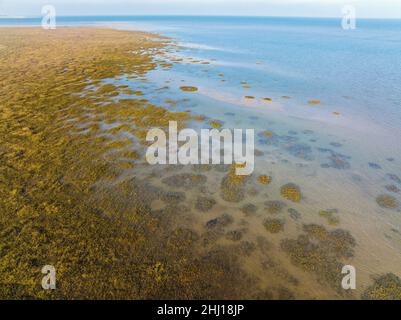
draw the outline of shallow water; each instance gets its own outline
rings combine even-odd
[[[243,239],[252,242],[259,236],[266,236],[264,225],[266,200],[282,200],[279,190],[284,183],[293,182],[301,187],[304,197],[300,204],[287,204],[278,216],[285,221],[284,232],[268,237],[276,249],[273,255],[287,271],[292,267],[280,249],[280,241],[298,234],[303,223],[317,223],[332,228],[324,217],[319,216],[319,211],[334,209],[339,223],[334,227],[349,230],[357,242],[354,257],[345,262],[357,267],[359,290],[371,281],[370,276],[391,271],[397,274],[401,271],[400,237],[401,208],[393,210],[380,208],[376,202],[376,196],[389,193],[384,186],[393,184],[387,173],[399,173],[401,168],[400,127],[400,75],[393,68],[401,58],[395,53],[401,46],[398,34],[399,26],[385,23],[382,34],[375,27],[376,22],[366,23],[366,27],[351,34],[340,29],[336,21],[292,21],[287,25],[282,21],[253,21],[245,20],[216,25],[203,21],[194,27],[184,23],[170,24],[171,30],[148,28],[174,37],[178,47],[171,47],[166,59],[176,61],[172,69],[152,71],[147,78],[152,86],[163,88],[164,95],[156,94],[151,101],[162,104],[165,97],[178,102],[174,109],[185,110],[219,120],[228,128],[254,128],[259,134],[265,130],[272,131],[279,138],[269,139],[258,138],[256,147],[265,154],[257,159],[255,175],[266,174],[273,176],[273,182],[266,187],[253,183],[252,190],[241,203],[249,202],[257,206],[258,212],[255,217],[249,217],[238,211],[238,205],[230,206],[222,199],[207,215],[203,215],[200,230],[206,222],[224,212],[231,212],[239,226],[246,225]],[[249,272],[268,282],[273,280],[260,267],[264,259],[263,255],[246,259],[244,263]],[[218,195],[219,178],[213,173],[205,172],[210,184],[209,195]],[[321,292],[305,279],[307,289],[320,297],[331,297],[330,293]],[[287,208],[295,208],[303,217],[294,222],[287,213]],[[177,89],[182,85],[197,86],[198,93],[184,93]],[[321,100],[318,105],[307,104],[308,100]],[[296,278],[304,277],[299,271],[291,271]],[[303,296],[302,290],[291,288],[299,296]],[[254,100],[246,100],[243,96],[255,96]],[[289,279],[282,279],[277,282],[283,285]],[[265,97],[271,98],[272,102],[261,100]],[[392,193],[399,201],[401,195]]]
[[[302,232],[302,225],[312,223],[323,225],[329,230],[339,228],[348,230],[356,241],[353,257],[340,259],[342,263],[356,266],[358,273],[358,294],[371,283],[374,275],[391,272],[401,276],[401,208],[388,209],[379,206],[375,199],[382,194],[388,194],[401,202],[401,192],[390,192],[386,186],[395,186],[401,189],[401,159],[399,140],[401,136],[401,54],[401,21],[360,21],[356,31],[343,31],[338,20],[259,18],[113,18],[80,18],[60,19],[60,23],[111,25],[115,28],[148,30],[172,37],[172,41],[165,54],[154,56],[158,60],[172,62],[172,67],[161,67],[149,73],[142,79],[109,80],[121,84],[127,84],[133,89],[142,91],[146,100],[173,110],[189,110],[193,114],[207,116],[206,121],[189,124],[198,129],[210,127],[208,120],[220,120],[225,128],[253,128],[256,132],[256,148],[264,153],[256,158],[255,173],[246,184],[244,200],[231,203],[221,198],[221,183],[229,168],[212,168],[200,173],[208,178],[205,186],[182,189],[179,185],[168,186],[170,191],[185,192],[183,219],[177,219],[177,225],[190,226],[206,239],[205,247],[237,244],[258,244],[256,250],[250,250],[242,259],[243,267],[263,284],[290,288],[296,297],[319,297],[328,298],[334,295],[329,286],[316,284],[312,275],[294,266],[279,245],[283,239],[294,239]],[[165,188],[164,178],[184,173],[192,174],[199,169],[188,166],[149,167],[145,165],[139,173],[137,168],[133,173],[159,187]],[[298,204],[282,198],[280,187],[288,183],[294,183],[300,187],[303,197]],[[209,233],[210,222],[226,212],[234,220],[218,234]],[[268,233],[263,225],[266,218],[277,218],[284,222],[283,231],[274,234]],[[200,196],[213,199],[215,203],[210,210],[200,213],[195,204]],[[338,223],[332,226],[326,218],[318,214],[323,210],[333,211]],[[271,184],[261,185],[256,179],[260,175],[272,176]],[[250,203],[256,206],[256,212],[247,215],[241,208]],[[196,86],[198,92],[183,92],[179,86]],[[267,255],[259,239],[265,239],[270,245]],[[274,136],[267,138],[262,133],[268,129]],[[299,284],[295,285],[288,274],[298,279]],[[161,204],[155,201],[153,210],[158,210]],[[312,100],[320,100],[319,104],[308,104]],[[276,204],[273,211],[269,210],[272,204]],[[296,209],[297,215],[287,209]],[[252,101],[244,96],[256,97]],[[277,201],[283,202],[281,210]],[[272,102],[261,99],[270,97]]]

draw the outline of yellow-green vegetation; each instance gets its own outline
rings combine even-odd
[[[209,122],[210,126],[214,128],[218,129],[222,127],[222,123],[220,121],[216,120],[212,120],[210,121]]]
[[[122,93],[127,95],[131,95],[142,96],[145,94],[142,92],[137,90],[125,89],[127,90],[123,90]]]
[[[182,86],[179,88],[183,91],[188,92],[194,92],[198,91],[198,88],[193,86]]]
[[[271,200],[265,202],[266,208],[268,213],[273,214],[277,214],[282,212],[282,211],[286,206],[287,205],[283,202],[278,200]]]
[[[326,210],[321,210],[318,215],[326,219],[329,225],[333,225],[334,226],[339,224],[340,220],[338,216],[337,217],[338,210],[334,209],[330,209]]]
[[[193,116],[192,119],[198,121],[202,121],[206,120],[206,117],[201,115],[197,116]]]
[[[252,100],[256,98],[253,96],[245,96],[245,99]]]
[[[118,92],[116,92],[118,88],[115,85],[111,84],[105,84],[97,89],[96,92],[99,95],[107,95],[114,96],[118,95]]]
[[[389,195],[384,194],[379,196],[376,199],[376,201],[380,207],[388,209],[395,209],[398,207],[398,203],[395,197]]]
[[[348,259],[353,256],[353,249],[356,244],[355,240],[349,232],[341,229],[337,229],[329,232],[325,227],[315,224],[303,225],[304,234],[300,235],[297,239],[286,239],[282,241],[281,248],[290,256],[292,263],[301,268],[314,274],[324,285],[328,283],[331,287],[339,292],[344,292],[341,287],[341,278],[342,280],[341,270],[344,263],[341,263],[341,259]]]
[[[182,128],[190,117],[189,113],[174,113],[139,99],[118,99],[118,95],[123,89],[103,81],[128,74],[140,78],[156,67],[151,54],[134,54],[132,50],[145,52],[151,48],[162,48],[163,42],[150,40],[154,35],[96,28],[60,28],[51,31],[38,28],[0,29],[0,44],[3,48],[0,60],[0,298],[59,299],[106,298],[119,299],[174,298],[243,298],[246,286],[235,276],[225,270],[236,268],[228,254],[203,258],[193,250],[194,237],[187,237],[188,232],[161,224],[158,217],[153,214],[145,198],[153,194],[151,190],[138,190],[139,180],[122,181],[123,168],[130,164],[124,157],[136,162],[142,148],[136,144],[130,145],[121,134],[127,131],[143,143],[148,127],[166,127],[169,120],[176,120]],[[41,288],[41,267],[51,264],[55,266],[57,274],[57,290],[45,291]],[[117,151],[122,153],[122,164],[107,157]],[[102,127],[104,123],[117,125],[111,129]]]
[[[293,202],[300,202],[302,198],[302,195],[299,186],[295,185],[297,184],[290,183],[289,184],[283,185],[280,190],[282,197]]]
[[[273,132],[269,130],[266,130],[262,132],[263,136],[270,138],[274,136],[274,132]]]
[[[379,277],[375,280],[373,285],[366,289],[362,295],[362,299],[375,300],[401,300],[401,279],[393,273],[389,273]]]
[[[267,175],[260,175],[259,177],[258,175],[258,179],[257,177],[259,183],[266,185],[270,184],[272,180],[272,177]]]
[[[265,228],[268,232],[273,233],[273,234],[278,233],[284,230],[284,222],[280,219],[271,219],[269,218],[265,220],[263,224]]]
[[[226,239],[237,242],[235,241],[240,241],[243,237],[244,230],[232,230],[226,233]]]

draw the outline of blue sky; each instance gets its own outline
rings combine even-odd
[[[300,16],[323,17],[337,17],[341,15],[341,7],[347,4],[356,6],[358,17],[395,18],[401,18],[401,0],[0,0],[0,15],[25,16],[40,15],[41,7],[46,4],[55,5],[58,15],[158,15],[162,14],[173,15],[254,15],[277,16]]]

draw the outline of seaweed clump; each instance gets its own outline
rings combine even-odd
[[[321,164],[322,169],[323,168],[332,168],[342,170],[347,170],[351,168],[351,166],[348,160],[352,159],[351,158],[351,157],[334,151],[330,149],[324,148],[317,149],[321,152],[330,154],[328,158],[329,162]]]
[[[182,86],[179,88],[183,91],[188,92],[194,92],[198,91],[198,88],[193,86]]]
[[[286,206],[287,205],[283,202],[278,200],[268,200],[270,201],[266,201],[265,203],[268,213],[273,214],[277,214],[282,212],[282,211]]]
[[[176,120],[181,127],[190,115],[183,113],[174,113],[136,98],[119,100],[114,98],[122,88],[102,85],[105,81],[128,74],[142,77],[158,65],[148,51],[163,47],[163,41],[152,41],[150,34],[94,28],[60,28],[51,32],[36,28],[0,28],[0,37],[3,47],[0,56],[0,94],[2,98],[0,109],[0,299],[180,299],[242,298],[248,293],[249,283],[238,277],[239,266],[230,255],[224,252],[218,255],[193,254],[196,236],[190,231],[172,229],[171,224],[162,224],[149,205],[149,200],[159,197],[179,203],[183,197],[182,193],[159,194],[159,190],[148,187],[138,188],[139,182],[127,180],[115,159],[110,160],[105,156],[117,150],[130,158],[136,158],[137,145],[117,142],[126,130],[143,142],[148,128],[167,126],[169,121]],[[42,266],[55,265],[57,276],[57,290],[45,291],[40,286]],[[102,128],[102,123],[123,123],[113,134]],[[196,186],[207,180],[198,176]]]
[[[401,178],[395,174],[393,174],[389,173],[388,175],[387,173],[387,177],[391,180],[397,183],[397,184],[401,184]]]
[[[265,175],[262,175],[258,176],[258,182],[262,184],[267,185],[271,183],[272,179],[272,177],[270,176]]]
[[[211,210],[216,203],[216,202],[213,198],[205,197],[199,197],[197,200],[195,205],[196,209],[202,212],[206,212]]]
[[[273,234],[278,233],[284,230],[284,221],[280,219],[271,219],[269,218],[265,220],[263,224],[265,228],[268,232],[273,233]]]
[[[247,203],[249,204],[246,204],[241,207],[241,211],[246,215],[251,215],[256,213],[257,211],[257,206],[251,203]]]
[[[325,218],[329,224],[334,226],[339,224],[340,220],[336,214],[338,213],[338,210],[336,209],[328,209],[326,210],[322,210],[319,212],[319,216]]]
[[[240,241],[242,239],[243,235],[243,231],[241,230],[232,230],[226,233],[226,239],[237,242],[235,241]]]
[[[248,176],[236,175],[236,167],[240,165],[234,164],[230,166],[230,170],[226,176],[222,179],[220,187],[221,195],[224,201],[231,202],[238,202],[242,201],[245,197],[245,184],[248,180]]]
[[[293,202],[300,202],[302,198],[300,187],[295,184],[291,183],[285,185],[283,185],[280,190],[282,197]]]
[[[397,186],[393,185],[386,185],[385,187],[387,191],[395,193],[399,193],[400,191],[400,190]]]
[[[179,174],[164,178],[162,181],[165,184],[171,187],[182,188],[189,189],[201,186],[205,184],[208,178],[204,175],[199,174],[181,173],[183,174]]]
[[[337,229],[329,232],[325,227],[314,224],[303,225],[304,234],[295,239],[286,239],[281,242],[281,247],[289,256],[293,264],[316,275],[319,280],[322,284],[329,283],[330,286],[338,290],[338,292],[342,292],[341,285],[342,276],[341,271],[344,264],[339,261],[342,259],[350,259],[353,255],[353,249],[356,245],[356,241],[349,232],[341,229]]]
[[[381,207],[387,209],[395,209],[399,206],[398,205],[397,199],[390,195],[382,194],[384,195],[379,195],[376,199],[377,204]]]
[[[374,284],[367,288],[362,295],[362,299],[371,300],[401,300],[401,279],[393,273],[389,273],[379,277],[375,279]]]
[[[292,208],[290,208],[287,210],[291,218],[296,221],[300,219],[301,217],[301,213],[299,213],[296,209]]]
[[[222,122],[217,120],[213,120],[209,121],[210,126],[214,128],[218,129],[222,127]]]
[[[229,215],[228,214],[224,214],[214,219],[210,220],[206,223],[206,228],[208,229],[221,228],[229,225],[233,222],[233,218]]]

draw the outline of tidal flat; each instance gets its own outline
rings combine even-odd
[[[198,88],[194,83],[177,85],[176,91],[189,96],[177,100],[164,85],[149,89],[149,74],[160,70],[168,73],[172,65],[184,63],[181,59],[170,60],[172,41],[156,34],[100,28],[70,27],[49,31],[38,28],[0,28],[0,45],[0,298],[5,299],[297,299],[333,298],[401,299],[401,281],[396,273],[400,264],[392,254],[399,248],[399,231],[382,229],[384,223],[360,212],[371,212],[377,204],[382,213],[397,219],[400,213],[394,196],[383,194],[359,203],[363,196],[341,190],[342,172],[350,168],[351,158],[331,148],[314,150],[296,136],[315,136],[313,131],[276,133],[267,122],[258,140],[260,164],[254,174],[246,178],[234,175],[235,166],[222,165],[166,166],[149,166],[144,159],[146,131],[154,127],[167,128],[169,121],[177,121],[179,128],[207,126],[217,128],[229,126],[215,115],[199,115],[191,109],[191,97],[197,98]],[[353,292],[341,290],[341,267],[347,264],[361,266],[360,286]],[[57,271],[57,291],[45,291],[40,287],[43,265],[54,265]],[[282,161],[289,159],[297,163],[297,170],[308,172],[315,185],[299,178],[298,174],[285,167],[271,166],[274,151]],[[334,185],[326,188],[308,170],[309,163],[317,158],[325,161],[320,169],[328,172],[322,181],[329,181]],[[398,177],[392,173],[382,182],[399,184]],[[386,246],[381,237],[384,231],[389,235],[392,246]],[[174,85],[167,74],[165,85]],[[341,200],[348,206],[336,209]],[[367,228],[361,229],[360,221],[365,221]],[[350,193],[356,202],[347,201]],[[355,203],[360,206],[354,214]],[[385,263],[376,265],[377,259]]]
[[[86,88],[97,87],[103,79],[117,77],[127,73],[140,77],[156,66],[149,54],[132,54],[133,50],[159,50],[164,43],[152,40],[153,35],[104,29],[84,28],[66,28],[48,32],[38,28],[0,29],[2,49],[0,61],[1,79],[1,129],[0,248],[0,297],[4,299],[67,298],[119,298],[126,299],[165,298],[199,298],[225,294],[217,284],[221,271],[217,260],[206,264],[190,249],[193,241],[186,229],[171,229],[161,224],[135,189],[141,185],[118,180],[124,170],[135,166],[136,150],[140,147],[146,129],[153,126],[163,127],[172,119],[182,124],[191,117],[186,113],[172,112],[137,99],[113,100],[123,88],[108,85],[83,93]],[[42,291],[40,284],[42,266],[50,264],[57,268],[58,289],[53,292]],[[121,121],[120,129],[100,129],[103,122],[114,123]],[[135,139],[128,140],[119,135],[125,128]],[[198,286],[200,282],[206,283],[215,289]]]

